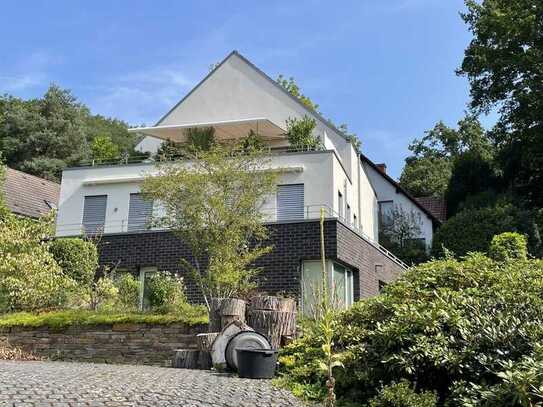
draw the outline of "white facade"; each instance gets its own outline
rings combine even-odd
[[[399,189],[395,183],[390,182],[380,171],[367,163],[365,163],[364,167],[372,186],[376,193],[379,204],[383,206],[386,204],[390,208],[394,206],[398,206],[406,212],[413,212],[418,219],[421,232],[419,238],[424,239],[427,249],[431,249],[433,234],[433,226],[434,220],[424,211],[415,202]]]
[[[351,143],[338,131],[317,114],[307,108],[278,85],[237,53],[233,52],[177,105],[160,120],[150,131],[160,135],[160,131],[175,132],[175,126],[189,125],[193,123],[222,123],[243,122],[245,126],[251,119],[258,118],[269,124],[270,128],[284,130],[287,118],[300,118],[306,115],[311,116],[318,122],[314,132],[322,141],[325,147],[325,151],[299,152],[283,152],[272,155],[271,167],[282,168],[279,185],[303,184],[304,218],[318,218],[320,206],[328,209],[328,216],[338,217],[374,242],[378,240],[379,201],[390,198],[410,209],[413,203],[401,194],[397,193],[368,166],[363,165]],[[157,169],[153,162],[137,164],[72,168],[63,172],[57,222],[57,235],[62,236],[81,234],[85,197],[107,195],[104,225],[104,233],[119,233],[127,231],[130,195],[139,191],[144,176],[155,173]],[[137,146],[138,151],[155,153],[163,140],[147,135]],[[263,210],[268,221],[276,221],[277,197],[270,197],[265,204]],[[268,143],[271,148],[287,146],[288,142],[284,136],[269,139]],[[432,235],[431,220],[423,219],[426,242],[430,244]],[[247,133],[236,135],[242,138]]]

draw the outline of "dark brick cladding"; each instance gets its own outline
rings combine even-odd
[[[315,260],[320,258],[319,221],[303,221],[299,222],[269,224],[269,243],[274,246],[272,252],[259,259],[255,265],[262,268],[262,272],[259,276],[259,289],[271,294],[281,292],[299,296],[301,263],[305,260]],[[178,261],[182,257],[194,262],[189,248],[169,231],[104,235],[100,244],[100,264],[114,266],[137,273],[140,267],[155,266],[160,270],[165,270],[183,274]],[[326,220],[325,225],[325,243],[326,257],[336,260],[355,270],[355,298],[372,296],[378,293],[379,279],[385,282],[392,281],[401,269],[387,257],[351,230],[336,220]],[[189,299],[196,302],[201,300],[198,290],[188,276],[184,276]]]

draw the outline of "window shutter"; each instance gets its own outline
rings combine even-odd
[[[85,196],[84,200],[83,219],[83,225],[85,233],[97,233],[103,230],[105,223],[107,200],[107,195],[100,195],[98,196]]]
[[[148,224],[151,219],[153,207],[153,202],[148,200],[143,199],[143,195],[139,193],[131,193],[130,196],[129,206],[128,227],[127,231],[134,231],[143,230],[147,228]]]
[[[304,218],[304,184],[293,184],[289,185],[279,185],[277,192],[277,220],[280,221],[302,219]]]

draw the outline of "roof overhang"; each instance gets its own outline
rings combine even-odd
[[[165,140],[169,140],[182,143],[187,141],[185,130],[191,128],[204,128],[211,127],[215,129],[215,138],[218,140],[235,140],[247,136],[251,130],[255,132],[267,140],[281,140],[286,139],[286,130],[266,118],[251,118],[247,119],[230,120],[209,122],[200,122],[172,125],[162,125],[150,127],[130,128],[129,132],[141,134]]]

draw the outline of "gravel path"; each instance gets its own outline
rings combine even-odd
[[[269,380],[251,380],[205,371],[139,366],[55,362],[28,362],[0,361],[0,406],[187,406],[301,406],[302,404],[287,391],[274,388]]]

